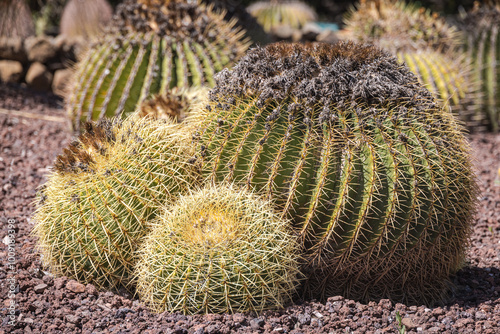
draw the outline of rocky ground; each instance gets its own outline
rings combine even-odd
[[[83,285],[63,277],[54,277],[41,266],[39,255],[34,250],[35,240],[30,234],[33,224],[31,217],[36,190],[45,180],[45,176],[54,159],[69,142],[71,138],[67,125],[61,121],[64,115],[60,101],[52,96],[40,95],[27,90],[0,84],[0,239],[4,241],[0,246],[0,333],[233,333],[397,333],[400,326],[395,317],[398,311],[408,332],[483,333],[500,333],[500,192],[497,171],[500,166],[500,135],[488,134],[474,134],[471,139],[481,191],[479,208],[468,258],[468,265],[453,278],[455,285],[448,302],[440,306],[406,305],[385,300],[375,301],[364,304],[338,296],[329,298],[325,303],[310,301],[290,306],[283,310],[266,312],[260,315],[250,314],[187,316],[166,313],[158,314],[151,313],[135,298],[125,293],[100,291],[91,285]],[[8,237],[14,233],[15,247],[8,248]],[[15,114],[9,113],[5,109],[21,111]],[[15,258],[9,257],[9,250],[15,252]]]

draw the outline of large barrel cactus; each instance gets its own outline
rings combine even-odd
[[[201,313],[228,313],[254,311],[259,312],[266,309],[280,307],[290,300],[297,286],[299,267],[299,248],[296,237],[291,232],[288,221],[282,219],[274,212],[270,203],[247,191],[223,185],[206,188],[181,197],[176,204],[170,207],[159,217],[152,231],[139,251],[140,257],[136,267],[137,283],[137,290],[142,299],[156,311],[182,312],[186,314]]]
[[[85,132],[57,158],[53,171],[38,197],[39,203],[35,216],[34,234],[39,238],[39,247],[43,257],[43,262],[56,273],[74,278],[86,283],[90,282],[100,286],[116,287],[120,285],[129,286],[131,279],[131,271],[135,263],[135,251],[149,229],[151,220],[155,218],[159,207],[174,199],[178,192],[184,192],[196,180],[193,166],[187,162],[190,150],[176,125],[135,116],[124,121],[103,120],[96,124],[87,123]]]
[[[217,85],[210,93],[210,105],[205,111],[206,120],[193,136],[198,142],[197,156],[207,180],[233,182],[261,192],[273,199],[283,215],[292,219],[301,236],[307,259],[305,270],[307,274],[306,293],[320,297],[341,293],[354,298],[388,297],[393,299],[422,301],[439,298],[446,289],[448,276],[462,266],[475,204],[476,190],[466,140],[451,114],[437,103],[429,91],[421,86],[412,72],[395,58],[373,46],[363,46],[350,42],[333,45],[314,44],[309,46],[278,44],[252,50],[231,70],[224,70],[217,77]]]
[[[244,32],[234,26],[235,22],[225,22],[223,16],[200,4],[175,0],[126,0],[123,4],[119,5],[110,27],[103,38],[96,42],[77,65],[72,89],[67,101],[67,107],[74,129],[79,130],[81,121],[95,120],[113,116],[124,116],[133,111],[143,101],[153,94],[164,93],[171,88],[177,87],[210,86],[214,84],[213,75],[240,57],[248,46],[248,42],[243,38]]]
[[[466,52],[473,60],[474,71],[473,72],[476,81],[480,86],[482,97],[479,101],[483,114],[487,116],[490,129],[496,132],[500,129],[500,21],[500,2],[497,1],[490,4],[479,5],[477,1],[473,10],[461,19],[461,26],[465,33],[464,41]]]
[[[413,4],[408,4],[400,0],[366,0],[357,4],[346,17],[346,28],[350,37],[357,42],[372,43],[398,55],[399,59],[405,61],[418,78],[443,104],[451,109],[470,130],[479,131],[485,128],[485,118],[475,105],[478,101],[477,86],[471,74],[471,58],[459,51],[461,33],[436,14]]]

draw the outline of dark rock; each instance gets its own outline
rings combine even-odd
[[[23,41],[18,38],[0,38],[0,59],[10,60],[17,61],[23,63],[27,62],[27,55],[25,51]]]
[[[32,88],[39,91],[50,91],[53,77],[52,73],[40,62],[33,62],[27,72],[25,80],[28,85]]]
[[[34,37],[30,37],[25,40],[24,45],[29,61],[35,62],[46,63],[55,58],[57,54],[57,49],[52,43],[48,36],[38,36]]]
[[[0,81],[7,83],[16,83],[21,81],[23,72],[23,67],[21,63],[17,61],[9,60],[0,60]]]

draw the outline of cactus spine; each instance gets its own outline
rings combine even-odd
[[[173,199],[179,191],[184,191],[192,183],[195,176],[192,166],[183,159],[189,151],[183,136],[178,133],[177,125],[154,121],[147,118],[133,117],[123,121],[103,120],[97,124],[87,123],[85,132],[57,158],[54,170],[38,198],[39,204],[35,214],[36,225],[33,232],[39,239],[39,247],[46,265],[58,274],[65,275],[87,283],[91,282],[99,286],[116,287],[120,285],[128,286],[130,282],[130,273],[135,262],[134,252],[149,229],[149,221],[155,217],[158,207]]]
[[[490,129],[496,132],[500,129],[500,40],[500,3],[496,1],[491,4],[484,4],[480,6],[477,1],[473,10],[462,18],[461,26],[465,32],[465,36],[464,41],[466,52],[473,61],[475,81],[480,85],[482,96],[479,104],[483,113],[487,116]]]
[[[293,28],[298,29],[307,23],[316,19],[317,15],[313,9],[305,3],[295,0],[273,0],[269,1],[259,1],[252,4],[247,8],[248,12],[256,18],[257,20],[263,27],[266,32],[271,32],[280,26],[289,26]]]
[[[136,269],[137,281],[137,290],[141,298],[156,311],[181,312],[185,314],[204,313],[228,313],[254,311],[259,312],[266,309],[280,307],[289,300],[297,285],[299,254],[296,236],[291,235],[288,222],[281,219],[273,211],[270,203],[249,192],[226,186],[220,185],[208,187],[179,198],[178,202],[162,214],[139,252],[140,256]]]
[[[199,141],[198,152],[204,174],[208,180],[240,183],[266,194],[300,231],[307,258],[306,270],[309,279],[305,287],[307,293],[321,297],[338,293],[361,299],[382,297],[403,300],[422,300],[438,298],[445,289],[448,276],[461,266],[474,209],[476,190],[465,138],[449,113],[440,108],[430,93],[419,85],[414,75],[394,58],[374,47],[349,43],[305,46],[279,44],[252,50],[231,70],[225,70],[218,75],[216,87],[211,91],[207,120],[194,136]]]
[[[213,85],[213,75],[240,57],[247,47],[249,42],[242,39],[244,32],[234,28],[234,22],[225,22],[221,14],[216,14],[203,5],[170,0],[154,1],[138,1],[128,0],[117,7],[117,12],[109,29],[104,37],[95,43],[78,64],[74,78],[73,88],[68,100],[68,110],[75,130],[79,130],[81,121],[102,119],[103,117],[124,116],[131,112],[151,95],[164,93],[169,89],[176,87],[184,88]]]

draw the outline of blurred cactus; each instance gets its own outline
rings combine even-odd
[[[362,43],[370,43],[377,44],[382,37],[386,40],[405,41],[404,47],[410,47],[414,50],[419,50],[428,48],[442,52],[446,52],[457,48],[460,42],[460,36],[455,28],[449,24],[437,14],[415,4],[408,4],[401,0],[362,0],[346,14],[345,22],[346,28],[351,34],[353,39]]]
[[[366,0],[359,3],[356,8],[353,8],[346,18],[346,29],[355,41],[371,43],[390,51],[397,55],[400,60],[407,62],[410,68],[417,76],[420,82],[426,86],[446,107],[450,107],[454,114],[472,131],[484,130],[486,121],[477,104],[480,97],[475,79],[472,75],[471,58],[459,51],[461,33],[436,14],[412,4],[394,0]]]
[[[165,93],[169,89],[176,87],[183,88],[214,85],[213,75],[240,57],[248,47],[248,42],[243,39],[244,32],[234,28],[235,21],[225,22],[221,14],[217,14],[203,5],[169,0],[128,0],[118,6],[112,23],[103,38],[96,42],[77,65],[71,92],[67,100],[67,107],[74,129],[78,132],[81,122],[115,116],[124,117],[152,95]]]
[[[265,31],[271,32],[276,28],[283,25],[298,29],[300,28],[308,22],[315,20],[317,16],[314,10],[305,3],[297,0],[273,0],[269,1],[259,1],[252,4],[247,8],[248,12],[256,18],[258,22],[262,25]]]
[[[476,187],[471,167],[467,141],[449,112],[440,107],[429,91],[421,86],[412,72],[395,58],[373,46],[361,46],[350,42],[333,45],[320,44],[308,46],[279,44],[253,49],[231,70],[224,70],[217,76],[217,85],[210,93],[210,103],[205,122],[194,135],[198,143],[197,157],[207,180],[233,182],[264,193],[273,200],[286,217],[290,217],[301,234],[308,260],[305,269],[309,279],[305,286],[307,294],[323,297],[340,293],[356,299],[384,298],[419,301],[440,299],[446,290],[449,276],[461,267],[466,249],[476,197]]]
[[[35,28],[30,9],[24,1],[25,0],[0,0],[0,38],[4,37],[9,38],[18,38],[22,39],[35,34]]]
[[[108,24],[112,16],[112,8],[106,0],[69,0],[65,6],[62,14],[60,26],[60,33],[68,37],[73,38],[77,37],[92,38],[99,36],[102,32],[104,27]]]
[[[173,200],[178,192],[183,192],[192,184],[195,177],[193,166],[186,161],[190,150],[184,137],[178,132],[177,125],[134,116],[124,121],[101,120],[98,124],[87,123],[85,132],[57,158],[52,174],[38,196],[39,203],[34,217],[36,222],[33,233],[39,238],[39,247],[45,264],[56,273],[74,278],[82,282],[111,287],[122,285],[129,287],[133,267],[135,263],[135,250],[150,227],[149,222],[154,219],[160,206]]]
[[[253,311],[258,312],[267,309],[281,307],[290,300],[297,286],[298,280],[299,248],[296,237],[291,234],[288,222],[281,219],[273,211],[270,203],[246,191],[224,186],[212,186],[182,197],[174,206],[169,208],[161,215],[152,231],[139,251],[140,257],[136,266],[137,290],[140,297],[155,311],[181,312],[185,314],[204,313],[229,313]]]
[[[483,95],[478,103],[484,115],[487,116],[490,129],[496,132],[500,129],[500,31],[500,2],[495,1],[488,4],[479,5],[477,1],[472,11],[462,17],[460,24],[465,34],[464,41],[465,49],[467,54],[473,61],[474,70],[473,73],[475,81],[480,85],[480,90]]]

